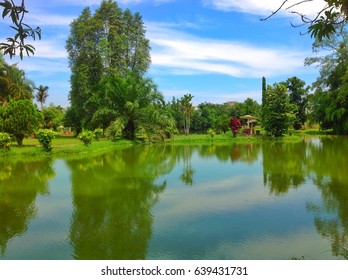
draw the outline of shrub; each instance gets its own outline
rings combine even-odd
[[[85,145],[87,146],[91,144],[93,139],[95,136],[93,132],[89,130],[85,130],[78,135],[78,139],[80,139],[84,144]]]
[[[207,131],[207,132],[213,139],[216,135],[215,129],[214,131],[212,128],[211,128],[210,127]]]
[[[0,132],[0,147],[4,148],[3,149],[3,150],[7,151],[11,148],[10,147],[12,141],[12,138],[10,134],[8,133],[4,133]]]
[[[26,135],[31,135],[39,127],[39,123],[42,119],[42,115],[38,112],[36,108],[30,100],[11,100],[6,106],[0,107],[0,119],[1,127],[2,131],[6,132],[14,136],[18,144],[18,145],[22,145],[23,140]]]
[[[117,140],[121,138],[122,138],[122,136],[123,130],[125,126],[122,120],[120,119],[116,119],[115,121],[111,123],[111,125],[107,128],[106,132],[106,136],[113,141]]]
[[[95,129],[93,133],[94,133],[94,136],[96,140],[97,141],[101,140],[100,139],[103,135],[103,130],[100,128],[96,128],[98,129]]]
[[[51,143],[57,134],[57,133],[50,129],[41,129],[36,132],[36,136],[39,142],[42,146],[46,152],[50,152],[52,149]]]
[[[242,125],[239,119],[235,117],[232,117],[230,120],[230,122],[229,127],[230,127],[232,131],[233,137],[236,137],[239,131],[242,126]]]

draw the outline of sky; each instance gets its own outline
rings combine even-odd
[[[147,74],[155,82],[167,101],[189,94],[194,95],[193,102],[196,105],[203,102],[222,103],[229,101],[242,102],[249,97],[261,103],[261,92],[262,76],[266,77],[267,84],[284,81],[288,78],[296,76],[311,85],[318,75],[318,68],[311,66],[304,66],[304,58],[313,57],[312,48],[313,39],[308,35],[300,35],[306,31],[306,27],[293,28],[290,23],[299,24],[299,18],[288,12],[282,11],[265,21],[259,21],[281,6],[282,0],[120,0],[116,1],[122,9],[128,8],[133,12],[139,12],[142,16],[146,30],[146,37],[150,40],[152,64]],[[42,30],[42,40],[31,42],[36,49],[34,56],[26,57],[21,61],[18,57],[12,59],[5,57],[6,61],[11,64],[18,63],[18,67],[26,72],[27,78],[33,81],[36,86],[43,85],[49,87],[49,96],[46,102],[46,106],[51,103],[65,107],[69,106],[70,72],[65,44],[70,32],[70,23],[79,16],[84,8],[88,6],[92,11],[99,7],[101,0],[26,0],[26,7],[29,11],[24,21],[33,27],[39,26]],[[315,0],[310,3],[295,7],[299,11],[309,15],[324,6],[323,0]],[[11,36],[10,20],[0,20],[0,39],[3,43],[6,37]]]

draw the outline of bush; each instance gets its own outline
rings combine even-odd
[[[12,138],[10,134],[8,133],[4,133],[0,132],[0,147],[4,148],[3,149],[3,150],[7,151],[11,148],[10,147],[12,141]]]
[[[115,141],[121,138],[122,138],[122,136],[123,130],[125,126],[121,119],[116,119],[115,121],[111,123],[111,125],[107,128],[106,132],[106,136],[113,141]]]
[[[100,128],[96,128],[98,129],[95,129],[93,133],[94,133],[94,136],[96,140],[97,141],[101,140],[100,139],[103,135],[103,130]]]
[[[84,144],[85,145],[87,146],[91,144],[93,139],[95,136],[93,132],[89,130],[85,130],[78,135],[78,139],[80,139]]]
[[[242,125],[239,119],[235,117],[232,117],[230,120],[229,127],[230,127],[232,131],[233,137],[236,137],[239,131],[242,126]]]
[[[42,146],[46,152],[50,152],[52,149],[51,143],[57,134],[57,133],[50,129],[41,129],[36,132],[36,136],[39,142]]]
[[[213,139],[216,135],[215,129],[214,131],[212,128],[211,128],[210,127],[207,131],[207,132]]]

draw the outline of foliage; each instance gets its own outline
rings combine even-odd
[[[348,134],[348,73],[347,69],[348,63],[348,37],[346,32],[344,32],[341,37],[331,37],[327,40],[320,42],[315,42],[313,45],[313,50],[317,52],[321,50],[330,50],[330,53],[320,57],[315,57],[306,59],[306,65],[319,64],[320,70],[320,75],[313,84],[314,93],[309,97],[309,118],[312,123],[318,123],[322,129],[332,129],[335,134]]]
[[[41,31],[40,27],[33,28],[27,24],[23,22],[25,16],[28,12],[25,7],[25,2],[26,1],[22,0],[20,5],[15,4],[13,0],[4,0],[0,1],[0,5],[3,9],[2,18],[10,17],[13,24],[11,27],[16,32],[14,36],[6,38],[7,43],[0,43],[0,50],[2,50],[4,54],[9,54],[11,58],[16,55],[17,51],[19,51],[19,55],[22,60],[24,52],[25,51],[28,56],[33,55],[35,50],[34,46],[26,43],[26,41],[30,36],[34,41],[37,37],[40,41],[41,37]]]
[[[91,144],[93,139],[95,136],[93,132],[89,130],[85,130],[78,135],[78,139],[79,139],[83,142],[85,146],[87,146]]]
[[[305,82],[300,79],[296,77],[291,77],[293,78],[288,78],[285,82],[285,84],[288,90],[290,100],[290,103],[296,106],[296,110],[294,124],[293,123],[294,129],[298,130],[305,124],[306,120],[307,97],[309,89],[308,87],[305,87]]]
[[[143,118],[141,126],[145,133],[148,141],[155,141],[160,140],[164,141],[167,138],[172,138],[178,132],[175,121],[171,115],[167,110],[166,106],[163,104],[152,104],[146,108],[146,113]]]
[[[230,116],[235,116],[239,117],[245,115],[251,115],[257,117],[261,116],[261,108],[263,107],[254,100],[250,98],[247,98],[244,102],[235,104],[231,109],[230,112]]]
[[[278,84],[276,83],[272,86],[268,86],[266,93],[266,104],[264,105],[263,112],[264,116],[263,125],[264,128],[268,134],[274,137],[281,137],[288,132],[290,125],[292,125],[295,117],[294,112],[296,109],[294,105],[290,103],[289,97],[286,86],[280,83]]]
[[[232,117],[230,120],[229,127],[231,128],[233,135],[233,137],[236,137],[239,131],[242,126],[242,125],[239,119],[235,117]]]
[[[212,137],[210,138],[214,138],[216,136],[216,132],[211,128],[210,127],[207,131],[207,133]]]
[[[263,122],[264,117],[263,110],[266,103],[266,95],[267,87],[266,78],[264,77],[262,77],[262,100],[261,109],[262,107],[261,112],[261,122]]]
[[[72,22],[70,32],[66,46],[69,57],[69,61],[71,70],[71,89],[69,98],[73,109],[80,124],[75,123],[75,127],[82,127],[87,128],[98,127],[107,128],[112,121],[119,115],[115,114],[114,106],[108,106],[94,94],[96,89],[100,93],[100,85],[105,83],[105,80],[117,77],[121,79],[126,77],[131,73],[135,76],[142,78],[148,69],[150,64],[150,47],[149,42],[145,37],[145,28],[140,13],[133,14],[128,10],[122,11],[116,2],[109,0],[101,2],[99,9],[98,7],[93,15],[89,8],[85,8],[79,17]]]
[[[7,105],[0,108],[0,122],[1,130],[8,133],[12,134],[16,139],[18,145],[22,145],[22,142],[25,136],[31,134],[38,128],[39,124],[42,119],[42,115],[38,112],[33,104],[30,100],[20,100],[16,101],[12,99]]]
[[[36,136],[39,142],[42,146],[46,152],[50,152],[52,150],[52,146],[51,144],[53,139],[56,137],[57,133],[50,129],[40,129],[36,132]]]
[[[271,17],[277,13],[281,10],[286,10],[293,14],[298,14],[303,23],[304,24],[296,25],[292,24],[292,26],[299,27],[297,26],[308,25],[307,33],[308,33],[313,37],[320,41],[324,39],[328,38],[332,35],[341,31],[342,25],[347,22],[348,10],[348,2],[345,0],[324,0],[326,3],[325,7],[317,11],[315,17],[311,18],[307,15],[302,13],[295,9],[295,8],[307,3],[314,1],[315,0],[302,0],[295,3],[293,1],[285,0],[278,9],[269,16],[261,20],[266,20]]]
[[[10,65],[5,62],[0,53],[0,104],[5,104],[11,99],[19,100],[20,99],[32,99],[32,94],[34,86],[34,83],[27,79],[24,71],[19,69],[16,64]]]
[[[121,118],[118,118],[110,124],[110,125],[106,130],[106,136],[113,141],[117,140],[121,138],[122,138],[122,133],[125,126],[124,123]]]
[[[214,129],[218,133],[224,132],[224,133],[228,130],[228,126],[230,117],[229,116],[230,106],[226,104],[218,104],[208,103],[200,103],[194,111],[192,117],[192,129],[200,132],[205,131],[210,128]]]
[[[150,124],[159,131],[165,128],[159,126],[161,122],[154,121],[155,116],[159,120],[161,113],[164,119],[168,114],[163,110],[164,100],[162,93],[158,92],[157,87],[150,78],[143,78],[134,73],[130,72],[124,77],[118,75],[112,76],[105,76],[99,84],[95,92],[93,100],[89,105],[97,108],[93,115],[94,121],[98,115],[99,120],[102,113],[105,122],[99,123],[96,120],[95,124],[104,125],[109,123],[116,118],[123,124],[122,136],[130,140],[136,139],[136,130],[141,127],[145,128]],[[163,125],[167,124],[163,121]]]
[[[64,110],[61,106],[56,106],[52,104],[50,104],[50,106],[45,108],[43,111],[44,121],[43,119],[44,124],[44,128],[56,130],[58,130],[58,128],[64,125],[64,119],[65,115]]]
[[[49,87],[47,86],[40,85],[37,89],[36,87],[37,92],[35,96],[36,100],[41,103],[41,112],[43,112],[43,105],[45,102],[48,96],[48,91]]]
[[[12,141],[12,138],[10,134],[8,133],[4,133],[0,132],[0,148],[1,146],[3,150],[6,151],[10,149],[10,145]]]
[[[70,107],[68,107],[65,112],[63,120],[63,123],[64,127],[69,127],[73,129],[77,135],[82,131],[81,122],[79,118],[75,109],[76,108]]]
[[[182,117],[183,123],[184,134],[187,135],[189,134],[191,123],[191,119],[194,108],[192,104],[192,100],[194,96],[193,96],[190,94],[185,94],[180,100],[180,107],[182,112],[183,118]]]
[[[103,129],[99,128],[98,128],[93,131],[95,139],[99,142],[101,137],[103,136]]]

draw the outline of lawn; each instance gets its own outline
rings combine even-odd
[[[91,145],[86,146],[78,139],[72,136],[61,135],[52,140],[52,152],[45,152],[36,138],[25,138],[22,146],[19,146],[14,142],[9,151],[0,151],[0,157],[20,157],[45,156],[62,156],[104,151],[109,149],[129,147],[130,145],[142,143],[140,142],[134,142],[127,140],[110,141],[110,140],[103,138],[98,141],[93,141]],[[174,138],[166,140],[165,144],[186,144],[237,143],[260,143],[264,141],[271,141],[296,142],[301,141],[305,135],[323,135],[318,129],[309,129],[307,130],[294,131],[291,136],[289,135],[279,139],[274,139],[263,135],[257,136],[241,136],[233,137],[231,132],[227,132],[226,134],[218,134],[213,137],[208,134],[191,134],[187,136],[181,135],[175,135]]]

